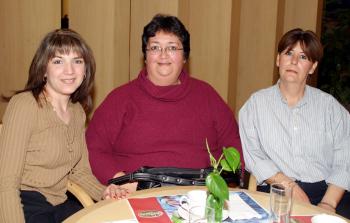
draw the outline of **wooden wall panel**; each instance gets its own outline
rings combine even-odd
[[[189,68],[191,75],[197,78],[201,79],[210,83],[227,102],[228,90],[229,66],[231,22],[231,0],[212,1],[210,0],[191,0],[189,4],[188,28],[191,35],[191,50]]]
[[[1,29],[0,42],[0,94],[10,95],[14,89],[15,90],[23,89],[28,77],[28,69],[35,51],[44,35],[52,30],[60,27],[60,12],[61,14],[60,0],[34,0],[30,1],[24,0],[12,0],[10,1],[0,0],[0,25]],[[0,120],[1,120],[7,104],[8,103],[0,102]]]
[[[79,32],[87,41],[92,48],[95,54],[97,65],[94,102],[96,108],[111,90],[135,78],[144,64],[141,46],[141,37],[144,27],[156,13],[162,13],[178,16],[188,29],[191,35],[191,53],[187,67],[193,76],[210,83],[228,103],[236,113],[253,92],[272,85],[278,78],[277,70],[275,64],[277,42],[283,33],[291,28],[298,27],[319,31],[323,0],[248,0],[222,0],[218,1],[206,0],[105,0],[63,0],[66,5],[63,10],[69,14],[71,28]],[[23,87],[27,77],[27,70],[35,49],[41,37],[46,33],[59,25],[60,19],[60,0],[35,0],[31,1],[19,0],[8,1],[0,0],[0,23],[4,31],[0,38],[1,55],[0,62],[0,92],[6,93],[11,89],[19,89]],[[4,109],[4,104],[0,104],[0,116]]]
[[[284,24],[283,31],[286,32],[290,30],[291,29],[299,27],[299,28],[312,30],[316,32],[317,22],[318,16],[317,18],[319,0],[285,0],[285,7]]]
[[[278,0],[267,0],[265,1],[255,0],[249,1],[241,1],[240,34],[239,40],[238,65],[237,87],[236,100],[236,113],[253,92],[259,89],[273,85],[273,74],[275,63],[275,47],[276,37],[275,37],[277,21]]]
[[[130,37],[129,33],[130,23],[130,1],[121,1],[107,0],[103,1],[95,0],[90,0],[87,5],[85,0],[70,0],[68,10],[70,22],[70,27],[80,33],[88,43],[94,52],[97,66],[94,91],[94,107],[96,108],[111,90],[129,81],[129,41]]]
[[[230,46],[229,63],[228,92],[227,103],[234,112],[236,109],[236,100],[237,102],[236,94],[237,96],[238,79],[239,65],[238,67],[239,61],[239,48],[240,28],[241,6],[241,0],[232,1],[231,10],[231,18],[230,41]]]

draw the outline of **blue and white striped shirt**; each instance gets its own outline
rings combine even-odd
[[[281,172],[293,179],[311,183],[323,180],[327,182],[338,186],[350,191],[350,113],[330,95],[318,89],[306,85],[306,87],[303,98],[299,101],[295,107],[290,108],[282,95],[277,84],[269,88],[261,90],[253,94],[240,110],[239,115],[239,125],[245,163],[248,171],[252,172],[260,183],[276,174],[277,172]]]

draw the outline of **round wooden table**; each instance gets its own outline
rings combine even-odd
[[[78,212],[64,221],[64,223],[98,223],[106,221],[132,219],[133,215],[132,211],[128,203],[127,198],[122,200],[107,200],[99,202]],[[145,190],[140,191],[136,191],[130,198],[141,198],[161,196],[167,195],[171,195],[186,194],[187,191],[197,189],[201,189],[206,190],[206,187],[192,186],[175,186],[171,187],[164,187]],[[323,209],[316,206],[298,202],[297,201],[293,201],[292,215],[314,215],[324,213],[332,214]],[[260,192],[246,190],[240,189],[230,189],[233,191],[243,191],[247,193],[254,199],[263,207],[267,210],[269,210],[269,194]]]

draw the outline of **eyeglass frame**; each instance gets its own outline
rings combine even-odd
[[[146,51],[153,55],[160,55],[164,52],[168,55],[175,55],[177,51],[180,51],[185,49],[183,48],[178,48],[175,46],[168,46],[164,47],[156,46],[151,46],[148,48],[146,48]]]

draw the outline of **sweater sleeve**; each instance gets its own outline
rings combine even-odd
[[[89,153],[89,159],[91,166],[92,170],[94,174],[100,182],[106,185],[109,179],[110,179],[118,172],[123,171],[123,167],[119,165],[113,154],[117,152],[114,147],[115,141],[117,139],[121,129],[124,110],[124,106],[117,103],[118,97],[112,92],[106,99],[98,108],[95,112],[92,119],[89,124],[86,134],[86,140]]]
[[[219,148],[228,147],[235,147],[240,154],[241,166],[244,170],[244,161],[242,155],[242,149],[238,125],[233,113],[229,107],[218,94],[218,93],[214,91],[213,98],[214,103],[211,104],[212,113],[214,117],[215,123],[215,128],[217,132],[218,137],[217,139]]]
[[[70,180],[71,180],[81,186],[93,199],[97,201],[101,200],[103,191],[106,187],[99,183],[95,176],[93,175],[89,164],[88,157],[87,149],[85,141],[85,134],[83,133],[81,137],[82,145],[82,156],[80,160],[77,164],[73,169],[70,175]]]
[[[0,137],[0,222],[14,222],[19,223],[24,222],[24,216],[20,196],[19,197],[20,184],[24,166],[27,146],[30,138],[34,123],[36,122],[35,117],[36,112],[35,111],[38,106],[34,98],[26,97],[30,94],[20,94],[13,97],[9,103],[3,118],[3,125]]]

